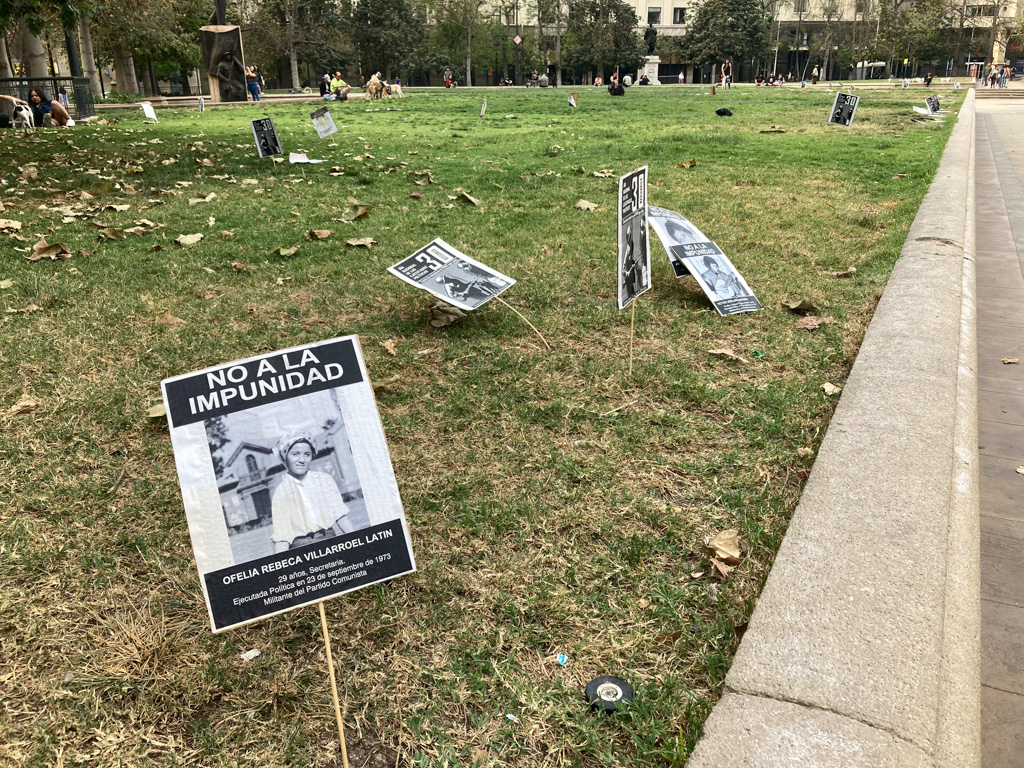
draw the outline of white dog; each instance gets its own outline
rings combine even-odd
[[[34,116],[30,107],[23,105],[16,104],[14,107],[13,126],[16,128],[32,128],[36,127],[34,123]]]

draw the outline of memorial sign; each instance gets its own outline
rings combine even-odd
[[[617,288],[617,309],[624,309],[637,297],[651,288],[651,272],[647,216],[647,185],[648,167],[644,166],[619,178]]]
[[[516,280],[498,272],[467,256],[439,238],[387,269],[393,274],[406,282],[424,290],[463,310],[474,310],[515,284]]]
[[[162,381],[162,391],[189,530],[213,632],[219,632],[415,571],[411,542],[385,438],[357,338],[351,336],[261,355]]]
[[[254,138],[259,154],[259,158],[283,154],[283,150],[280,143],[272,118],[263,118],[251,121]]]
[[[829,117],[828,122],[850,127],[852,124],[859,101],[859,97],[848,93],[837,92],[832,107]]]
[[[315,111],[311,114],[312,124],[320,138],[325,138],[335,133],[338,129],[327,107],[325,106]]]

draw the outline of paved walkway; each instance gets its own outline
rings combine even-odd
[[[982,651],[982,765],[986,768],[1024,768],[1024,503],[1024,476],[1015,470],[1024,464],[1024,364],[1004,365],[1001,358],[1024,358],[1024,132],[1024,104],[1019,100],[978,100],[977,104],[976,153],[978,395],[981,511]]]

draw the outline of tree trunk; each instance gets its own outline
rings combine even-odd
[[[556,67],[556,86],[561,87],[562,85],[562,67],[561,44],[561,31],[560,22],[556,30],[555,43]]]
[[[471,54],[472,22],[467,19],[467,41],[466,64],[466,75],[465,84],[468,88],[472,86],[472,65]]]
[[[0,32],[0,78],[13,78],[13,71],[10,63],[9,54],[6,42],[6,37],[4,33]]]
[[[48,69],[44,47],[40,38],[30,33],[27,27],[23,23],[22,30],[22,42],[24,62],[30,78],[48,77]]]
[[[80,21],[79,28],[80,51],[84,73],[89,79],[94,97],[98,98],[102,96],[101,88],[97,70],[91,36],[91,22],[87,16],[83,15]]]
[[[296,46],[296,27],[298,11],[298,3],[296,2],[291,5],[288,20],[288,53],[291,81],[293,90],[298,90],[300,86],[298,67],[298,60]]]
[[[126,87],[127,76],[124,70],[124,58],[122,50],[119,44],[112,45],[114,71],[113,76],[116,86],[112,84],[112,90],[116,90],[119,92],[127,92],[127,85]]]
[[[140,84],[139,84],[135,67],[134,58],[132,53],[129,52],[124,54],[123,61],[124,59],[123,68],[126,80],[126,88],[127,92],[135,94],[141,94]]]

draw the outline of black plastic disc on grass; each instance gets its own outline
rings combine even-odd
[[[606,714],[612,714],[620,708],[620,704],[631,702],[634,694],[632,687],[622,679],[610,676],[600,676],[589,682],[586,687],[585,692],[586,698],[593,710],[603,709]]]

